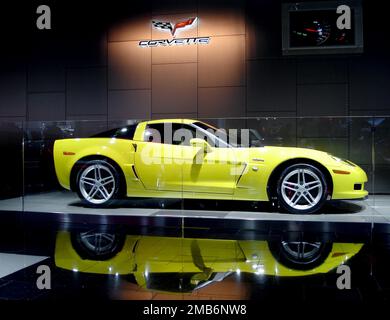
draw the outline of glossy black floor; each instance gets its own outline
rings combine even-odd
[[[207,221],[164,217],[118,217],[105,224],[97,220],[88,222],[87,217],[77,216],[65,222],[57,216],[51,216],[50,220],[45,216],[15,213],[3,213],[1,218],[0,239],[0,299],[10,300],[107,299],[144,300],[177,299],[237,299],[274,302],[283,299],[291,301],[314,301],[385,302],[390,299],[390,231],[387,225],[367,224],[291,222],[275,221],[234,224],[234,221],[217,223],[211,227]],[[351,289],[340,290],[337,286],[337,267],[342,264],[349,265],[351,272]],[[38,289],[37,280],[39,276],[36,269],[41,265],[46,265],[51,269],[50,289]],[[294,248],[298,256],[287,256],[285,248]],[[301,246],[306,243],[306,250]]]

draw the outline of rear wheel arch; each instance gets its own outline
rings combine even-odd
[[[122,169],[117,162],[110,158],[106,156],[98,155],[91,155],[79,159],[73,166],[71,171],[70,178],[70,186],[72,191],[76,191],[77,177],[79,172],[83,167],[86,163],[92,160],[101,160],[106,161],[110,164],[115,167],[115,168],[119,174],[120,178],[120,193],[123,197],[126,193],[127,187],[125,176],[124,173]]]
[[[296,164],[300,164],[300,163],[312,165],[318,169],[324,174],[328,188],[328,194],[332,195],[333,191],[333,180],[331,175],[328,169],[323,165],[319,162],[308,158],[294,158],[285,161],[281,163],[276,167],[275,167],[270,176],[267,183],[267,193],[270,200],[274,199],[277,195],[276,189],[279,178],[283,171],[290,166]]]

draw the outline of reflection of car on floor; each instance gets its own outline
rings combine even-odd
[[[252,240],[221,240],[126,235],[91,231],[78,233],[62,232],[57,233],[55,252],[55,263],[57,267],[73,271],[98,274],[127,275],[132,273],[138,286],[150,289],[165,291],[192,291],[203,287],[214,282],[221,281],[234,272],[285,277],[305,276],[329,272],[345,262],[360,251],[362,244],[346,243],[333,243],[302,241],[280,241],[276,242]]]
[[[220,136],[220,130],[197,120],[170,119],[149,121],[127,126],[102,133],[90,138],[56,140],[54,148],[54,158],[57,177],[62,186],[77,192],[86,204],[94,206],[107,206],[114,199],[125,196],[134,197],[217,199],[259,201],[278,201],[285,210],[292,213],[312,213],[318,211],[328,199],[356,199],[365,197],[368,193],[363,189],[368,177],[361,168],[347,160],[340,159],[324,152],[301,148],[277,147],[260,147],[254,148],[234,147],[228,143],[228,138]]]

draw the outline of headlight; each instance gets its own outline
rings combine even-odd
[[[330,156],[334,161],[338,162],[342,162],[342,163],[347,165],[350,166],[354,167],[357,166],[348,160],[339,158],[335,156],[331,155]]]

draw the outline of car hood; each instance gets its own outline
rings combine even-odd
[[[312,149],[304,148],[289,147],[285,147],[263,146],[265,147],[249,148],[241,148],[239,153],[240,153],[247,158],[247,161],[264,161],[272,159],[273,160],[279,159],[280,160],[285,160],[295,158],[308,158],[319,161],[329,162],[331,159],[329,153],[322,151]]]

